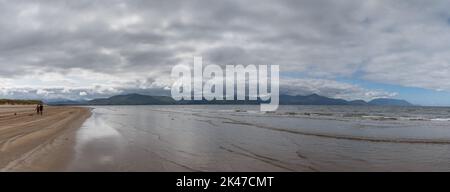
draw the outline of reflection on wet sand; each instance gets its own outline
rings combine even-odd
[[[95,108],[91,117],[77,133],[76,155],[67,170],[74,171],[365,171],[450,170],[450,162],[446,162],[450,156],[447,152],[449,148],[450,134],[443,124],[438,124],[433,128],[425,131],[415,122],[400,123],[391,121],[373,124],[372,120],[358,121],[289,117],[282,117],[254,112],[251,106],[240,106],[238,113],[235,108],[225,109],[221,106],[105,106]]]

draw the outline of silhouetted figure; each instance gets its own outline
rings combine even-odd
[[[39,116],[40,112],[40,107],[39,103],[36,107],[36,112]]]
[[[40,115],[43,115],[43,112],[44,108],[42,104],[39,106]]]

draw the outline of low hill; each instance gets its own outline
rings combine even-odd
[[[165,105],[176,104],[176,101],[170,97],[166,96],[152,96],[136,94],[129,94],[127,95],[120,95],[114,96],[107,98],[94,99],[87,102],[87,104],[92,105]]]
[[[0,105],[33,105],[42,104],[42,101],[38,100],[23,100],[7,99],[0,99]]]
[[[352,105],[364,105],[362,106],[366,105],[369,105],[366,101],[362,100],[352,100],[354,101],[349,101],[349,104]]]
[[[312,94],[312,95],[303,96],[297,95],[298,96],[285,95],[281,95],[280,98],[280,104],[285,105],[348,105],[349,103],[348,101],[341,99],[335,99],[322,96],[316,94]]]
[[[375,99],[369,102],[370,105],[387,106],[412,106],[412,104],[404,100],[392,99],[381,98],[379,99]]]

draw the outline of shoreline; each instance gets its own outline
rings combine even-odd
[[[64,171],[66,167],[71,161],[74,155],[74,149],[76,138],[76,132],[82,125],[86,119],[90,117],[91,113],[91,109],[87,107],[57,106],[45,106],[43,116],[37,115],[34,109],[34,105],[27,106],[23,105],[4,105],[0,107],[0,171]]]

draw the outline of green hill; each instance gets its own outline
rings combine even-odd
[[[9,105],[7,104],[12,105],[33,105],[42,104],[42,101],[38,100],[23,100],[7,99],[0,99],[0,105]]]

